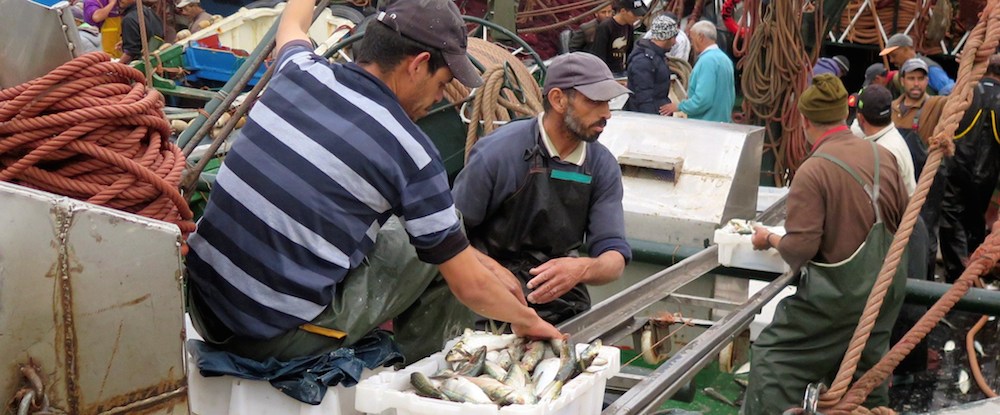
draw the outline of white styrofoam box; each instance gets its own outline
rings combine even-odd
[[[750,340],[755,341],[757,337],[764,328],[771,323],[778,304],[783,298],[793,295],[796,291],[796,286],[785,286],[773,299],[763,306],[761,310],[750,324]],[[749,280],[748,295],[748,299],[765,287],[770,282],[764,281],[752,280]]]
[[[751,235],[734,233],[726,228],[715,230],[714,241],[718,246],[718,260],[721,265],[732,267],[763,271],[782,273],[789,271],[790,267],[781,257],[777,250],[772,248],[762,251],[754,250],[751,241]],[[778,235],[784,235],[784,227],[766,227]]]
[[[787,195],[790,188],[788,187],[776,187],[760,186],[758,190],[757,203],[756,208],[757,212],[763,212],[783,197]]]
[[[599,351],[599,357],[609,362],[602,371],[594,373],[582,373],[563,386],[560,396],[555,401],[531,405],[512,405],[501,407],[491,404],[480,404],[449,402],[420,396],[414,393],[410,384],[410,374],[417,371],[431,376],[447,364],[444,359],[446,352],[439,352],[396,372],[384,372],[368,378],[357,384],[356,409],[367,414],[394,415],[578,415],[601,414],[606,382],[608,378],[618,373],[620,369],[620,349],[606,346]],[[576,348],[578,353],[583,351],[587,344],[577,344]]]
[[[310,405],[291,398],[272,386],[269,382],[249,380],[230,376],[206,377],[201,375],[192,356],[185,352],[187,360],[188,397],[192,415],[360,415],[354,408],[356,391],[354,387],[344,387],[340,386],[328,388],[323,400],[319,405]],[[201,339],[187,318],[187,339]],[[362,374],[362,380],[387,369],[381,368],[374,371],[365,369]]]

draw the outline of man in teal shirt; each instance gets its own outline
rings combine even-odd
[[[731,60],[716,44],[716,28],[710,21],[699,21],[690,28],[690,38],[693,49],[699,54],[689,81],[687,98],[679,103],[667,104],[661,108],[660,115],[668,115],[676,111],[682,111],[689,118],[709,121],[732,122],[732,110],[735,100],[735,87],[734,68]]]

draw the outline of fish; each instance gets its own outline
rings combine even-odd
[[[559,381],[567,382],[581,372],[575,357],[573,354],[569,354],[568,357],[560,359],[560,366],[555,379]]]
[[[440,391],[439,388],[441,382],[437,382],[432,380],[422,373],[418,372],[412,372],[410,378],[410,382],[418,395],[433,398],[444,400],[448,400],[447,396]]]
[[[464,340],[464,350],[468,351],[472,351],[485,346],[488,351],[498,351],[506,348],[512,344],[518,337],[514,334],[496,335],[485,332],[471,332],[467,331],[463,336]]]
[[[523,368],[527,372],[532,372],[537,364],[542,361],[544,356],[546,347],[544,342],[540,341],[533,341],[527,345],[525,352],[520,362]]]
[[[599,354],[602,344],[602,340],[597,339],[583,350],[578,357],[578,364],[581,372],[586,371],[595,361]]]
[[[485,365],[487,349],[486,346],[482,346],[472,354],[467,362],[459,364],[455,371],[460,375],[473,377],[478,376],[482,373]]]
[[[499,364],[492,361],[486,360],[484,364],[483,370],[485,374],[489,375],[490,377],[499,381],[503,381],[507,375],[507,371],[502,368]]]
[[[556,400],[560,396],[564,381],[556,380],[549,385],[539,394],[538,399],[539,402],[550,402]]]
[[[494,350],[492,351],[488,351],[486,354],[486,360],[490,362],[498,362],[499,358],[500,352]]]
[[[527,373],[524,371],[521,365],[517,364],[511,366],[503,382],[507,385],[519,389],[525,389],[530,383]]]
[[[977,353],[982,357],[986,357],[985,356],[984,350],[982,344],[977,340],[975,341],[974,342],[974,348]]]
[[[512,356],[509,347],[508,349],[504,349],[499,352],[496,362],[501,368],[505,370],[509,370],[513,364],[515,360]]]
[[[541,361],[536,367],[532,376],[532,382],[536,391],[544,391],[552,382],[556,380],[556,376],[562,364],[561,358],[552,357]]]
[[[465,348],[465,342],[470,337],[473,332],[472,330],[467,328],[460,338],[453,346],[445,356],[445,360],[450,363],[454,363],[468,360],[470,353]]]
[[[478,386],[470,381],[465,377],[458,376],[445,380],[442,384],[440,390],[449,400],[457,402],[463,402],[487,404],[492,404],[493,402],[487,394]]]
[[[969,374],[964,370],[962,370],[959,375],[959,379],[956,383],[959,389],[963,394],[967,394],[970,389],[971,385]]]
[[[739,407],[736,404],[717,391],[710,387],[703,388],[703,393],[708,396],[718,401],[723,403],[735,407]]]
[[[477,386],[495,403],[502,405],[521,404],[519,405],[527,404],[534,401],[534,396],[528,396],[514,388],[492,378],[484,377],[467,378],[468,380]]]

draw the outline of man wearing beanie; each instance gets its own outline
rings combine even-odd
[[[803,117],[810,156],[797,171],[787,199],[786,235],[780,236],[760,227],[756,228],[752,239],[755,249],[775,248],[794,269],[801,269],[802,275],[796,294],[781,300],[771,324],[762,331],[753,345],[750,379],[743,409],[745,415],[776,414],[801,405],[807,385],[816,382],[830,384],[834,378],[907,203],[906,191],[892,153],[874,143],[855,136],[844,123],[847,112],[847,92],[839,79],[831,74],[823,74],[814,78],[811,85],[801,96],[798,107]],[[903,301],[906,270],[901,264],[896,274],[858,366],[858,376],[869,369],[887,352],[890,332]],[[884,384],[871,394],[865,406],[888,405],[888,386]]]
[[[624,106],[625,110],[658,115],[665,105],[670,103],[669,94],[671,83],[671,72],[665,56],[672,46],[678,33],[678,25],[676,21],[667,15],[659,15],[652,21],[648,33],[652,36],[648,39],[640,39],[628,59],[627,67],[628,87],[634,93]]]

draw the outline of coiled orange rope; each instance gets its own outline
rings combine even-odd
[[[7,181],[176,224],[185,235],[195,229],[191,212],[177,188],[185,162],[180,149],[169,141],[170,128],[163,114],[163,95],[146,86],[143,74],[134,68],[111,61],[111,57],[104,52],[94,52],[79,57],[34,80],[0,91],[0,180]]]

